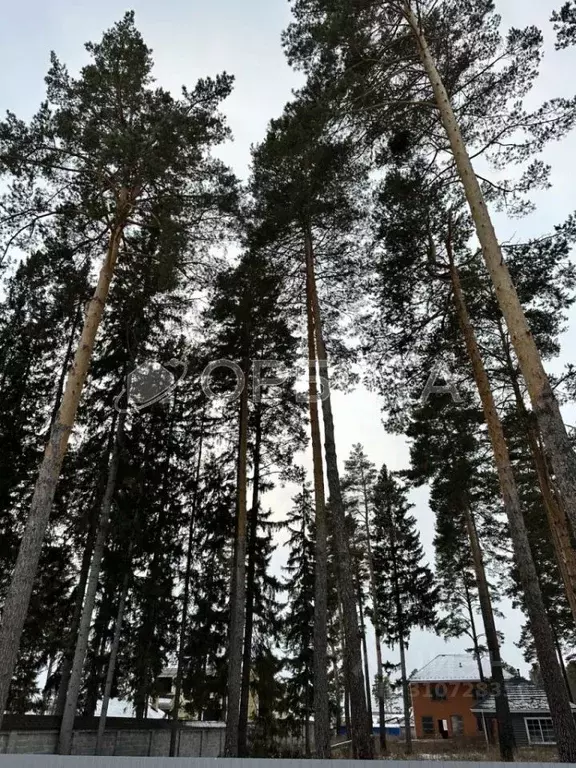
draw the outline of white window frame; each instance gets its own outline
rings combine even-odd
[[[552,717],[525,717],[524,720],[529,745],[556,745],[556,737],[551,741],[544,740],[543,730],[541,724],[544,721],[552,726],[553,726]],[[532,740],[528,724],[529,722],[538,723],[539,731],[540,729],[541,740],[537,741]]]

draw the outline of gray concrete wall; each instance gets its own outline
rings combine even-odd
[[[108,730],[105,735],[103,754],[111,756],[165,756],[169,755],[170,733],[169,729],[135,729],[124,728],[116,730]],[[58,730],[13,730],[9,732],[0,732],[0,754],[26,754],[55,755],[58,737]],[[179,730],[178,755],[182,757],[204,757],[215,758],[222,754],[224,745],[224,728],[210,728],[184,727]],[[76,730],[73,735],[71,755],[95,755],[96,730]]]

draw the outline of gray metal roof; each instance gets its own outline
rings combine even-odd
[[[544,690],[530,682],[521,680],[510,680],[505,685],[510,707],[511,713],[525,713],[529,712],[538,713],[548,712],[549,708],[547,698]],[[473,712],[495,712],[495,699],[492,694],[482,701],[477,703],[472,709]],[[571,704],[572,709],[576,711],[576,705]]]
[[[472,682],[480,680],[478,665],[476,660],[469,654],[440,654],[419,670],[410,678],[410,682]],[[482,659],[482,666],[485,677],[489,678],[491,673],[489,659]]]

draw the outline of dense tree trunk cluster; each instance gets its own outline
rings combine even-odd
[[[567,312],[576,300],[576,271],[570,259],[576,233],[574,216],[537,240],[503,246],[495,231],[493,209],[530,213],[529,193],[548,184],[548,169],[538,157],[550,141],[563,139],[576,123],[575,101],[553,98],[532,110],[523,101],[537,77],[544,37],[534,26],[501,35],[493,4],[482,0],[374,0],[336,4],[331,0],[292,0],[293,21],[282,37],[286,55],[307,79],[253,150],[250,177],[240,181],[213,153],[230,135],[220,107],[234,85],[230,74],[200,80],[178,98],[152,84],[153,60],[130,12],[87,49],[91,61],[73,78],[53,53],[45,101],[29,124],[10,113],[0,125],[0,595],[0,713],[51,713],[60,717],[59,753],[70,755],[75,715],[100,712],[96,751],[101,754],[111,699],[127,700],[140,720],[159,706],[172,720],[169,754],[176,755],[179,719],[224,721],[226,757],[288,755],[287,736],[304,757],[329,758],[336,733],[345,725],[354,757],[367,760],[387,753],[386,722],[393,698],[401,711],[406,754],[414,751],[408,646],[416,630],[469,640],[481,682],[494,684],[501,758],[513,762],[516,750],[507,693],[498,601],[508,595],[527,615],[521,642],[527,661],[535,661],[547,696],[561,762],[576,762],[576,731],[565,655],[576,641],[576,451],[559,406],[576,391],[571,367],[561,381],[550,378],[544,365],[558,353]],[[401,471],[375,467],[359,442],[342,463],[333,393],[354,383],[358,370],[381,398],[386,428],[410,440],[410,465]],[[413,488],[427,484],[435,528],[434,553],[425,553],[409,498]],[[559,50],[576,42],[576,7],[568,1],[552,18]],[[270,509],[267,494],[281,483],[293,489],[291,509]],[[479,162],[511,174],[513,178],[479,176]],[[284,568],[275,556],[283,541]]]

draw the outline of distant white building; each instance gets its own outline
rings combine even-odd
[[[118,699],[112,698],[109,702],[107,713],[107,717],[112,717],[135,718],[135,712],[134,705],[130,702]],[[146,715],[147,719],[165,719],[165,714],[161,710],[149,705],[148,710]],[[102,706],[102,700],[97,703],[95,715],[98,717],[100,715]]]

